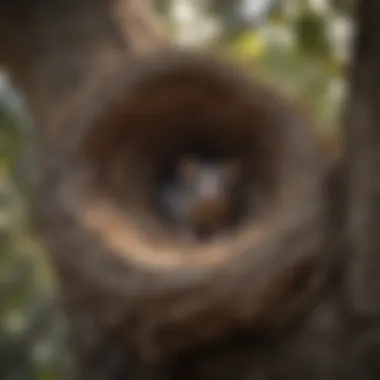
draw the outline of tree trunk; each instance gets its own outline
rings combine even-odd
[[[380,314],[380,281],[379,272],[380,264],[379,245],[380,189],[379,185],[380,171],[380,29],[378,18],[380,14],[380,3],[376,1],[363,0],[358,2],[357,11],[357,28],[350,74],[350,93],[347,101],[344,128],[347,151],[348,181],[347,216],[347,235],[346,235],[348,266],[346,277],[349,305],[355,315],[362,318],[378,318]]]

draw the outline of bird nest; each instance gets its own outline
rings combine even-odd
[[[101,93],[94,99],[94,109],[98,106],[96,99],[102,98],[98,111],[74,121],[84,126],[73,143],[73,137],[66,136],[56,154],[61,158],[48,170],[41,186],[41,200],[38,207],[44,231],[59,237],[60,244],[50,238],[55,259],[112,293],[121,295],[129,310],[139,309],[142,317],[139,339],[144,341],[156,327],[166,324],[182,325],[197,318],[201,321],[209,315],[219,315],[221,321],[207,327],[207,334],[201,327],[191,335],[216,335],[220,329],[239,321],[243,324],[265,318],[307,267],[314,267],[321,252],[323,241],[323,205],[321,186],[324,169],[319,148],[312,130],[300,113],[276,92],[254,79],[238,66],[206,55],[173,50],[138,59],[129,63],[122,77],[107,85],[111,94],[105,105]],[[174,226],[164,220],[157,211],[156,202],[159,181],[167,166],[181,155],[189,146],[240,158],[244,164],[246,215],[211,244],[200,242],[185,244],[177,235]],[[252,207],[259,196],[261,208]],[[62,213],[61,225],[57,220],[55,213]]]

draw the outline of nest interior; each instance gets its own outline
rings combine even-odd
[[[159,184],[168,169],[182,154],[190,151],[205,155],[220,157],[237,157],[243,164],[245,216],[243,220],[228,232],[221,244],[225,247],[241,233],[251,230],[275,211],[290,190],[297,192],[297,179],[305,169],[306,156],[314,154],[313,146],[307,151],[308,130],[299,128],[303,122],[296,117],[283,99],[260,83],[255,83],[236,66],[222,65],[211,58],[177,54],[172,60],[167,55],[165,61],[153,60],[137,70],[130,68],[125,90],[117,96],[111,111],[85,133],[80,156],[75,168],[85,168],[87,178],[91,178],[91,192],[102,198],[102,202],[113,208],[131,228],[137,231],[142,244],[150,242],[156,251],[160,247],[172,246],[177,251],[185,247],[177,237],[175,227],[163,219],[158,211],[156,200]],[[296,140],[291,141],[294,134],[300,134]],[[252,207],[259,203],[261,207]]]
[[[92,210],[101,210],[97,215],[107,221],[114,231],[123,229],[124,244],[136,244],[149,250],[176,253],[182,250],[193,249],[195,257],[200,252],[218,250],[228,251],[236,242],[238,236],[255,236],[254,232],[281,209],[284,202],[289,202],[289,197],[297,199],[297,192],[304,192],[304,183],[319,170],[311,157],[316,154],[312,133],[301,118],[283,98],[266,86],[248,76],[240,66],[220,62],[214,58],[190,53],[169,52],[137,65],[131,65],[121,90],[116,91],[110,109],[87,130],[82,139],[79,158],[75,162],[75,173],[82,173],[78,176],[82,191],[74,191],[78,194],[85,194],[79,203],[89,205],[89,199],[97,200],[90,204]],[[160,182],[171,164],[188,151],[210,156],[239,158],[243,164],[244,190],[242,195],[246,213],[240,222],[227,231],[219,244],[190,247],[179,239],[174,225],[167,222],[160,214],[156,202]],[[93,222],[96,218],[94,211],[82,214],[91,216]],[[108,230],[107,222],[101,222],[103,230]]]

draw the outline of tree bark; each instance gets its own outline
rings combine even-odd
[[[353,46],[353,56],[349,79],[350,83],[349,94],[346,106],[343,130],[345,138],[347,165],[347,226],[345,240],[347,247],[346,258],[348,267],[346,277],[348,304],[355,316],[362,318],[378,318],[380,314],[380,279],[379,275],[380,261],[379,251],[380,247],[379,233],[380,219],[380,99],[380,26],[378,20],[380,13],[380,2],[373,0],[358,0],[356,19],[356,35]]]

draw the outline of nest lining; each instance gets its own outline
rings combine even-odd
[[[237,157],[242,161],[244,168],[245,203],[248,213],[243,222],[223,235],[219,248],[225,247],[240,234],[247,234],[268,213],[272,205],[280,199],[277,194],[283,183],[279,156],[287,156],[282,141],[286,141],[287,127],[279,125],[278,114],[267,101],[268,95],[264,88],[254,91],[237,76],[233,81],[223,78],[224,73],[198,71],[196,65],[171,70],[145,82],[136,81],[118,102],[116,109],[104,123],[99,123],[87,136],[84,146],[83,163],[92,174],[93,182],[88,186],[102,198],[111,199],[112,207],[119,210],[120,218],[126,220],[138,230],[141,237],[153,243],[155,252],[160,245],[166,249],[171,245],[175,250],[188,248],[178,239],[175,229],[160,218],[154,203],[160,176],[169,165],[189,150],[205,152],[223,157]],[[260,196],[260,212],[254,205]]]

